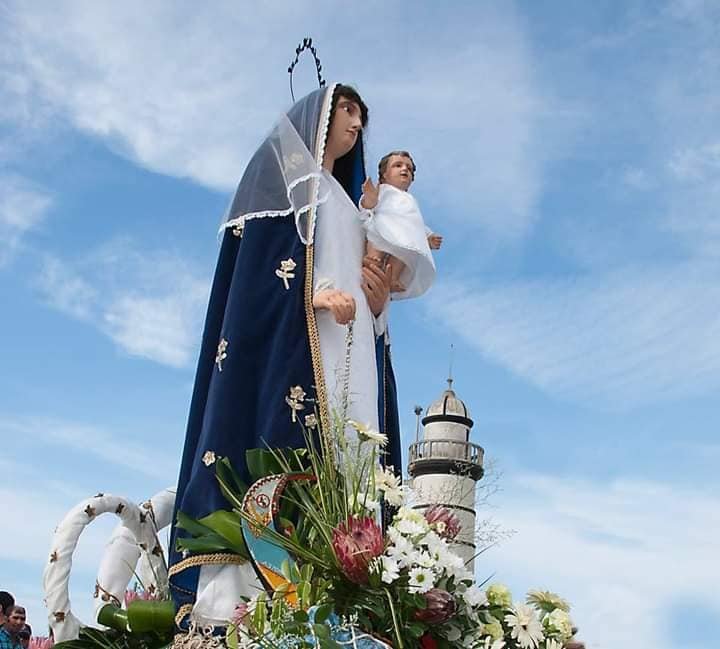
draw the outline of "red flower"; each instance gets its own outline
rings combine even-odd
[[[427,521],[441,537],[452,540],[458,535],[461,530],[461,525],[458,518],[446,508],[439,505],[434,505],[425,511],[424,515]]]
[[[440,624],[445,622],[451,618],[455,613],[456,609],[456,604],[454,598],[447,591],[437,588],[433,588],[423,594],[426,602],[426,607],[422,609],[417,610],[414,615],[415,619],[430,624]]]
[[[348,519],[345,523],[341,523],[332,531],[332,547],[339,563],[344,573],[350,581],[359,584],[365,584],[368,580],[368,565],[371,560],[381,554],[384,549],[382,532],[372,517],[356,517]]]
[[[421,649],[437,649],[437,644],[435,640],[434,640],[432,636],[426,633],[420,639],[420,645]]]

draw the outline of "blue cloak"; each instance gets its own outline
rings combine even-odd
[[[212,457],[227,457],[245,480],[249,480],[245,463],[246,449],[304,447],[302,428],[291,420],[287,397],[291,386],[302,386],[310,398],[315,398],[322,417],[328,410],[312,300],[313,278],[313,246],[302,241],[293,211],[262,203],[270,196],[285,194],[286,185],[274,156],[269,154],[267,139],[251,159],[240,183],[229,214],[229,226],[238,214],[268,210],[267,218],[251,218],[238,225],[225,228],[211,292],[196,375],[174,508],[196,519],[229,507],[217,486]],[[401,462],[395,379],[384,334],[376,339],[379,426],[390,437],[385,463],[400,469]],[[295,104],[286,115],[319,165],[327,135],[333,86],[315,91]],[[195,600],[200,566],[218,561],[217,555],[182,556],[176,549],[176,540],[187,533],[173,525],[170,552],[170,589],[179,614],[176,622],[182,626]],[[355,204],[359,201],[365,175],[362,137],[358,139],[352,151],[336,162],[333,173]],[[277,273],[285,259],[295,263],[287,280]]]

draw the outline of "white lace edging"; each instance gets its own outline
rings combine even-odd
[[[318,133],[321,138],[318,148],[318,154],[316,158],[316,163],[318,166],[322,166],[327,140],[327,133],[329,126],[331,114],[330,106],[335,89],[339,84],[333,83],[328,89],[323,105],[324,117],[322,128]]]
[[[288,185],[286,189],[287,196],[291,206],[284,210],[267,210],[243,214],[233,218],[221,224],[218,233],[220,236],[226,229],[237,227],[243,228],[246,221],[261,218],[270,218],[287,216],[295,212],[296,228],[300,237],[304,244],[312,241],[312,229],[308,241],[300,231],[299,220],[302,215],[316,207],[327,202],[330,194],[330,189],[322,196],[318,198],[320,181],[323,175],[319,172],[312,172],[297,179]],[[314,191],[315,197],[314,201],[306,204],[298,209],[292,208],[291,192],[300,184],[311,180],[315,178],[318,182]]]
[[[225,229],[237,226],[243,227],[245,222],[245,221],[258,218],[275,217],[287,216],[293,212],[292,206],[285,210],[270,210],[245,214],[233,218],[220,225],[219,232],[220,235]]]
[[[318,152],[315,161],[318,167],[322,168],[327,140],[327,134],[329,127],[331,115],[331,107],[332,97],[338,84],[334,82],[328,89],[323,102],[323,109],[324,113],[322,123],[322,127],[319,131],[320,141],[317,147]],[[314,189],[313,201],[316,206],[326,201],[330,193],[330,189],[322,200],[318,199],[320,189],[321,177],[319,177]],[[314,239],[314,233],[317,214],[317,209],[311,215],[310,221],[308,225],[309,234],[308,239],[308,243],[312,243]]]

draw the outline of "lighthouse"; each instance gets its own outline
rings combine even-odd
[[[422,433],[410,447],[409,454],[408,473],[417,498],[415,508],[424,511],[433,505],[441,505],[454,513],[461,523],[461,531],[454,541],[453,550],[465,560],[467,568],[472,571],[476,549],[475,540],[475,506],[476,484],[483,476],[484,448],[470,441],[470,433],[473,423],[466,405],[453,390],[453,380],[449,377],[447,389],[428,408],[422,420]]]

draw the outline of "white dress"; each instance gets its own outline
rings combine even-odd
[[[427,235],[432,232],[426,227],[417,202],[411,194],[383,182],[379,187],[378,205],[372,210],[361,209],[361,217],[367,233],[367,239],[378,249],[388,253],[402,261],[405,265],[399,280],[406,287],[404,291],[393,293],[393,299],[403,299],[420,296],[427,291],[434,281],[435,273],[435,266],[427,240]]]
[[[314,236],[315,248],[314,274],[315,292],[327,288],[334,288],[351,294],[355,300],[356,310],[351,351],[348,417],[378,429],[377,372],[375,353],[375,321],[361,287],[362,277],[362,260],[365,253],[365,234],[358,216],[358,210],[336,179],[327,171],[322,172],[329,185],[328,200],[319,207]],[[347,325],[338,325],[329,310],[321,310],[316,316],[324,372],[330,411],[341,408],[345,371]]]
[[[358,210],[341,186],[329,172],[322,171],[328,187],[327,200],[318,207],[314,237],[315,249],[314,275],[316,292],[325,288],[335,288],[350,293],[356,301],[356,317],[353,329],[348,417],[378,430],[378,383],[375,350],[375,332],[382,334],[385,326],[386,312],[375,320],[361,287],[362,261],[365,250],[365,233],[358,215]],[[243,596],[254,596],[263,590],[249,562],[242,565],[205,565],[201,567],[196,600],[192,615],[193,620],[202,624],[224,625],[232,616],[236,605]],[[347,326],[337,324],[329,310],[316,311],[321,354],[330,410],[340,409],[345,372],[346,342]]]

